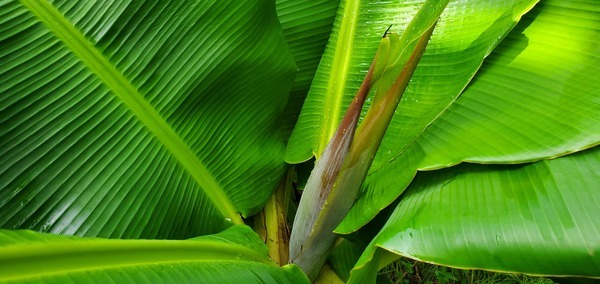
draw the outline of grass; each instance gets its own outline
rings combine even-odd
[[[456,269],[419,262],[404,258],[401,258],[381,270],[379,275],[389,279],[392,283],[399,284],[421,283],[442,284],[455,284],[453,283],[468,284],[522,283],[531,284],[553,284],[554,282],[548,278],[527,276],[527,275],[499,273],[477,270],[466,270]]]

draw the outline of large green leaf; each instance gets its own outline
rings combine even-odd
[[[391,124],[382,148],[387,149],[386,143],[393,143],[394,153],[380,152],[374,163],[374,168],[379,168],[409,145],[414,138],[454,100],[469,81],[485,57],[508,31],[514,26],[517,19],[538,1],[532,0],[513,0],[500,2],[460,1],[450,3],[442,15],[420,64]],[[304,161],[315,155],[319,156],[335,130],[344,112],[363,79],[375,54],[376,49],[383,33],[392,24],[392,31],[401,33],[424,1],[420,0],[413,0],[393,3],[388,2],[372,3],[365,1],[342,1],[327,48],[315,77],[300,117],[289,143],[286,155],[286,161],[295,163]]]
[[[394,253],[419,260],[456,267],[548,275],[600,276],[600,186],[600,146],[557,159],[522,165],[483,165],[465,164],[445,170],[420,173],[411,185],[387,223],[370,245],[357,264],[353,276],[359,279],[373,272],[373,264],[381,260],[372,257],[378,247]]]
[[[415,138],[409,147],[402,149],[400,144],[384,143],[378,153],[401,153],[384,166],[374,165],[366,181],[363,195],[337,230],[347,233],[355,230],[372,218],[383,208],[396,199],[413,178],[417,170],[441,168],[467,161],[482,163],[520,163],[559,156],[596,145],[600,142],[600,87],[600,50],[597,42],[600,38],[600,11],[594,0],[582,1],[558,1],[545,1],[528,14],[515,30],[507,36],[490,56],[474,80],[460,97]],[[440,83],[431,83],[417,100],[433,100],[429,91]],[[414,110],[399,109],[398,112],[417,113],[427,107],[416,105]],[[388,130],[389,138],[405,128],[392,126]]]
[[[497,2],[463,1],[450,3],[442,15],[425,53],[391,123],[381,146],[373,163],[371,172],[380,169],[403,153],[433,120],[450,105],[464,88],[491,50],[516,23],[520,16],[531,8],[535,0]],[[288,144],[285,161],[296,163],[320,154],[331,136],[370,64],[382,34],[392,23],[394,31],[401,31],[424,1],[414,0],[395,3],[368,3],[364,1],[342,1],[331,37],[299,119]],[[353,231],[370,219],[384,206],[390,203],[404,188],[388,189],[387,194],[375,201],[360,201],[369,203],[365,216],[347,218],[339,230],[343,232]],[[405,187],[416,172],[408,170],[401,179]],[[361,215],[360,210],[352,210],[350,215]],[[393,164],[394,170],[398,171],[399,167]],[[370,196],[371,188],[365,195]]]
[[[428,169],[443,167],[464,161],[480,163],[508,163],[530,161],[559,156],[600,144],[600,80],[600,23],[600,9],[597,1],[542,1],[498,47],[487,59],[482,69],[458,100],[433,123],[416,141],[426,154],[419,168]]]
[[[7,228],[27,228],[48,232],[77,235],[134,238],[185,238],[218,231],[242,221],[239,214],[250,215],[260,209],[274,188],[283,172],[283,144],[280,131],[279,118],[295,73],[295,66],[285,42],[276,14],[274,2],[184,1],[167,2],[163,1],[1,1],[0,6],[0,175],[0,226]]]
[[[299,70],[296,76],[282,120],[283,124],[284,138],[288,139],[297,120],[304,101],[329,37],[338,6],[340,0],[277,0],[277,13],[283,29],[284,34],[293,57]]]
[[[187,283],[191,282],[212,283],[308,283],[306,276],[295,266],[279,267],[268,258],[266,248],[258,236],[247,226],[235,226],[221,233],[187,240],[117,240],[71,237],[37,233],[26,230],[0,230],[0,282],[10,281],[19,282],[92,283],[132,283]]]

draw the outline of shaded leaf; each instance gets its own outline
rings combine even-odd
[[[184,238],[218,231],[242,221],[238,214],[249,215],[258,211],[266,201],[283,173],[283,145],[279,125],[279,116],[284,106],[295,68],[276,16],[274,3],[263,1],[259,3],[182,1],[171,3],[151,1],[86,2],[68,1],[4,1],[0,5],[0,155],[0,225],[6,228],[26,228],[55,233],[91,236],[134,238]]]
[[[348,281],[350,274],[350,272],[359,258],[362,252],[365,248],[368,242],[360,243],[355,243],[345,239],[341,239],[332,250],[328,257],[327,262],[330,266],[333,271],[344,281]]]

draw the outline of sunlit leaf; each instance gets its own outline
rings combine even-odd
[[[416,138],[413,143],[387,164],[379,168],[375,164],[365,183],[364,193],[338,230],[342,232],[350,232],[360,227],[396,198],[410,182],[418,169],[432,169],[445,167],[465,161],[484,163],[521,163],[559,156],[591,147],[600,143],[600,78],[600,47],[597,43],[600,38],[600,13],[594,0],[586,1],[545,1],[534,8],[493,52],[473,81],[459,98],[451,105]],[[383,143],[378,154],[395,151],[394,144]],[[429,100],[430,92],[423,92],[418,100]],[[398,133],[399,129],[391,126],[387,133]],[[415,105],[412,113],[422,111],[421,106]],[[431,89],[438,85],[437,81],[430,83]]]
[[[295,266],[279,267],[267,257],[265,245],[252,230],[244,226],[237,226],[229,229],[221,233],[187,240],[117,240],[71,237],[37,233],[26,230],[0,230],[0,281],[26,282],[87,283],[122,283],[126,282],[169,283],[182,283],[191,282],[216,283],[308,283],[308,278]]]
[[[567,275],[600,277],[600,193],[600,147],[551,160],[521,165],[482,165],[466,164],[443,170],[420,173],[411,185],[387,223],[369,246],[358,262],[351,276],[361,280],[366,276],[374,277],[373,262],[377,267],[383,252],[374,252],[381,248],[389,252],[419,260],[460,268],[526,273],[540,275]]]

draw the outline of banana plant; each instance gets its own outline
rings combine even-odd
[[[319,277],[328,281],[373,282],[378,269],[401,256],[448,266],[545,275],[600,277],[598,197],[600,122],[600,85],[599,14],[594,1],[524,0],[498,1],[450,1],[443,10],[423,8],[443,1],[406,0],[397,2],[280,0],[274,1],[64,1],[0,0],[0,235],[0,281],[147,282],[201,281],[206,282],[307,282],[315,275],[285,261],[286,228],[302,223],[286,224],[294,212],[293,184],[302,183],[289,165],[315,159],[323,164],[323,153],[373,62],[381,59],[382,32],[393,25],[383,40],[396,41],[407,35],[423,36],[409,24],[418,14],[438,22],[397,106],[388,124],[374,123],[384,137],[371,148],[373,159],[360,175],[352,175],[355,194],[342,205],[352,207],[325,234],[338,238]],[[355,113],[356,138],[370,131],[368,110],[378,106],[384,97],[374,91],[397,79],[397,73],[385,77],[378,66],[372,92],[365,94],[362,111]],[[409,41],[389,50],[411,49]],[[370,229],[369,238],[354,237]],[[246,224],[258,224],[252,231]]]
[[[295,266],[281,268],[267,256],[267,248],[242,218],[255,214],[262,209],[285,170],[279,119],[296,72],[296,67],[284,37],[273,2],[180,1],[176,2],[134,1],[1,1],[0,6],[0,211],[1,281],[188,282],[305,282],[307,277]]]
[[[340,234],[360,233],[359,229],[370,221],[386,223],[373,240],[348,277],[351,282],[374,281],[375,271],[399,256],[456,267],[552,275],[578,275],[598,277],[595,240],[600,225],[593,216],[598,212],[598,201],[592,197],[597,191],[597,176],[587,171],[596,169],[597,160],[592,148],[598,144],[600,129],[596,113],[600,112],[598,81],[565,80],[564,78],[585,78],[587,71],[597,72],[598,53],[596,44],[590,44],[589,39],[597,36],[597,12],[590,3],[519,1],[505,2],[490,6],[473,1],[468,4],[451,2],[446,9],[379,148],[356,202],[335,231]],[[362,31],[351,38],[333,37],[325,54],[334,60],[320,63],[325,67],[316,74],[302,114],[288,145],[287,162],[301,162],[320,153],[344,107],[342,103],[361,78],[352,75],[365,66],[366,47],[375,45],[370,32],[375,12],[393,16],[415,10],[407,1],[401,5],[363,6],[345,3],[345,17],[335,24],[334,32],[352,28]],[[571,159],[574,180],[564,183],[557,171],[543,170],[534,179],[530,169],[498,167],[456,167],[472,171],[498,169],[492,175],[505,175],[504,180],[468,174],[467,182],[454,186],[455,176],[462,176],[460,170],[424,187],[418,184],[428,179],[413,179],[418,171],[433,171],[461,163],[518,164],[556,158],[583,150],[586,159]],[[537,196],[558,188],[569,196],[556,195],[539,203]],[[577,107],[561,105],[556,101],[566,102],[567,97],[583,103]],[[507,196],[516,191],[521,192],[517,207]],[[551,252],[565,243],[569,243],[564,255]],[[583,257],[576,269],[569,261],[577,255]],[[375,216],[387,206],[395,213],[390,215]],[[558,25],[563,28],[548,40],[548,32]],[[564,261],[570,272],[554,268]],[[461,13],[460,25],[451,18],[454,13]],[[443,201],[441,208],[430,207],[430,203]],[[317,122],[321,127],[311,127],[303,121]],[[478,30],[466,38],[464,29]],[[334,83],[345,77],[344,86]],[[480,68],[479,72],[472,81],[473,72]],[[522,261],[512,262],[516,254]],[[340,48],[351,45],[351,51]],[[318,116],[319,111],[331,114]],[[463,30],[453,34],[452,29]],[[437,171],[426,176],[430,179]]]

